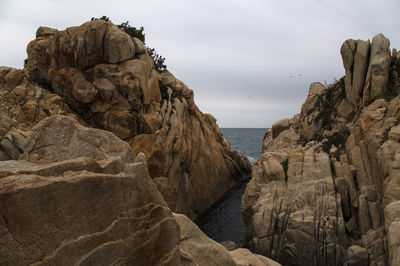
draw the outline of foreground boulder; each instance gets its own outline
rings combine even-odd
[[[246,245],[252,251],[269,257],[286,265],[398,265],[400,261],[399,223],[400,219],[400,174],[398,165],[400,146],[400,100],[399,96],[400,88],[400,59],[396,49],[390,55],[389,40],[380,33],[372,41],[346,40],[341,49],[346,76],[328,87],[318,83],[311,84],[307,98],[302,107],[300,114],[296,115],[287,122],[279,121],[265,135],[260,159],[253,168],[252,177],[242,200],[242,210],[247,230]]]
[[[102,20],[94,20],[77,27],[70,27],[63,31],[39,28],[36,39],[29,44],[27,49],[28,55],[26,70],[30,82],[60,96],[78,118],[88,125],[110,131],[127,142],[136,153],[143,152],[147,161],[150,174],[172,211],[184,213],[193,219],[210,206],[239,181],[250,176],[250,163],[240,152],[232,151],[211,115],[201,113],[195,104],[193,91],[167,71],[159,73],[154,69],[152,60],[140,40],[133,38],[112,24]]]
[[[181,263],[184,265],[219,265],[227,266],[231,265],[244,266],[279,266],[280,264],[270,259],[260,255],[254,254],[247,249],[243,248],[236,248],[229,251],[222,245],[210,239],[189,219],[185,215],[179,214],[174,214],[174,217],[180,228],[180,241],[179,245],[181,253]]]
[[[144,154],[139,154],[135,157],[128,144],[109,132],[82,126],[74,118],[56,115],[42,120],[29,131],[21,131],[26,137],[22,145],[22,152],[19,156],[19,160],[0,161],[0,265],[222,265],[245,265],[236,263],[237,259],[243,260],[250,256],[257,256],[258,260],[263,261],[267,259],[249,252],[244,256],[237,254],[233,257],[223,246],[210,239],[186,216],[172,213],[149,175]]]
[[[140,155],[135,158],[128,144],[110,133],[105,131],[83,127],[76,120],[63,116],[53,116],[40,122],[34,127],[24,143],[21,160],[11,160],[0,162],[0,232],[0,264],[5,265],[89,265],[109,265],[113,264],[126,265],[142,265],[144,261],[150,265],[179,265],[179,228],[174,219],[171,212],[149,176],[144,156]]]

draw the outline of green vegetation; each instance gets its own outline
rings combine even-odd
[[[132,37],[135,37],[142,41],[144,45],[145,43],[145,38],[144,29],[143,27],[137,28],[130,25],[129,26],[129,21],[127,21],[115,26],[123,30]],[[165,61],[165,57],[163,57],[156,52],[154,48],[149,48],[151,47],[146,46],[148,54],[153,58],[153,65],[155,69],[156,70],[160,73],[166,70],[167,68],[166,64],[164,63]],[[105,16],[103,16],[99,18],[92,17],[90,21],[97,20],[102,20],[113,23],[112,22],[109,17]]]
[[[151,48],[147,47],[147,51],[149,55],[153,58],[153,64],[155,69],[160,73],[166,70],[167,68],[168,67],[164,64],[165,58],[160,55],[156,53],[154,48]]]

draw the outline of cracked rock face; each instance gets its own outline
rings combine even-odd
[[[394,49],[390,56],[388,39],[379,33],[372,41],[346,40],[341,49],[346,76],[336,83],[326,87],[319,83],[312,84],[300,114],[294,116],[279,134],[274,134],[274,128],[266,133],[260,158],[253,168],[252,176],[242,200],[242,209],[247,231],[246,244],[249,249],[278,261],[285,265],[399,265],[400,244],[399,239],[400,204],[400,179],[399,164],[400,136],[399,132],[400,114],[399,82],[397,73],[400,69],[398,52]]]
[[[27,138],[23,146],[23,154],[20,160],[11,160],[0,162],[0,229],[2,233],[0,239],[0,264],[11,265],[71,265],[104,264],[137,265],[145,261],[153,265],[163,262],[167,265],[179,265],[179,229],[169,209],[148,174],[146,163],[141,158],[140,154],[136,160],[129,145],[109,132],[83,127],[74,119],[63,116],[52,116],[37,124]]]
[[[37,38],[28,45],[28,57],[26,72],[32,84],[43,87],[57,96],[70,108],[69,113],[74,114],[87,125],[110,131],[128,143],[135,153],[144,152],[147,161],[150,174],[172,210],[177,212],[184,213],[193,219],[209,207],[239,181],[250,176],[250,163],[240,152],[232,151],[211,115],[201,113],[195,104],[193,91],[167,71],[159,73],[154,69],[152,60],[140,40],[133,38],[110,23],[100,20],[95,20],[61,31],[41,27],[37,33]],[[22,74],[9,79],[7,86],[13,87]],[[34,109],[36,102],[25,103],[27,109]],[[27,110],[24,114],[31,115]]]

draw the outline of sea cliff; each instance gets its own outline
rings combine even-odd
[[[250,165],[246,157],[239,152],[231,150],[211,115],[202,113],[195,104],[193,91],[167,71],[158,72],[143,43],[107,21],[95,20],[61,31],[41,26],[27,48],[28,58],[23,70],[0,66],[0,265],[202,265],[211,261],[214,265],[246,265],[242,261],[250,261],[258,265],[278,265],[273,261],[244,249],[229,251],[203,234],[187,216],[194,218],[209,207],[236,183],[249,176]]]
[[[242,209],[247,230],[246,245],[252,251],[270,257],[285,265],[400,265],[400,245],[398,232],[400,232],[400,174],[399,169],[400,133],[400,78],[400,57],[396,49],[389,50],[389,40],[381,33],[369,41],[347,39],[340,49],[346,76],[326,87],[320,83],[311,84],[307,98],[303,104],[300,113],[291,118],[276,122],[264,137],[262,152],[252,171],[252,176],[242,200]]]

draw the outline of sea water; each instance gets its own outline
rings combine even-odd
[[[196,221],[197,225],[212,239],[218,242],[232,241],[236,243],[243,243],[245,240],[245,225],[244,225],[240,208],[241,204],[241,198],[245,191],[247,182],[242,182],[226,194],[221,201],[220,201],[205,214]],[[255,161],[259,159],[263,138],[267,130],[264,128],[222,128],[221,130],[225,138],[230,144],[232,149],[241,151],[249,160],[252,166],[254,165]]]

